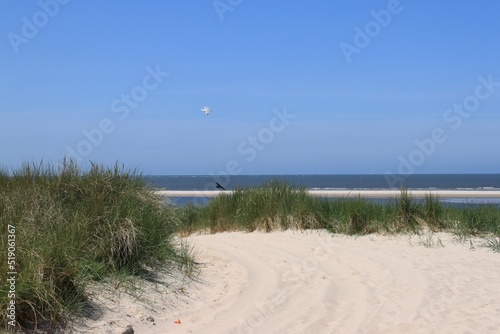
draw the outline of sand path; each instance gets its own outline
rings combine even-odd
[[[474,242],[475,250],[470,250],[470,243],[453,242],[452,236],[444,234],[415,237],[402,236],[394,237],[374,236],[358,237],[334,236],[324,231],[293,232],[293,231],[267,233],[227,233],[192,236],[188,239],[200,253],[198,260],[204,264],[198,282],[187,287],[184,295],[160,312],[154,311],[155,325],[146,327],[143,320],[148,311],[130,305],[125,320],[133,325],[137,333],[359,333],[497,333],[500,326],[500,255],[480,246],[478,241]],[[180,319],[182,324],[174,324],[175,319]]]
[[[201,253],[200,260],[205,265],[196,289],[189,289],[190,303],[173,312],[174,318],[182,319],[182,325],[169,324],[168,332],[177,333],[413,333],[495,333],[500,325],[500,255],[478,246],[471,252],[469,243],[455,244],[449,235],[392,238],[379,236],[355,238],[333,236],[323,231],[298,232],[289,231],[274,233],[227,233],[190,237],[191,241]],[[424,244],[436,246],[428,248]]]

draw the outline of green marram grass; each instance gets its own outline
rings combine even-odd
[[[329,200],[310,196],[304,188],[294,186],[286,182],[277,180],[269,182],[257,188],[236,189],[232,194],[223,194],[213,199],[204,207],[189,205],[184,208],[184,227],[186,232],[191,232],[202,229],[206,229],[213,233],[227,231],[241,230],[250,232],[255,230],[270,231],[292,229],[326,229],[334,233],[351,234],[368,234],[383,230],[389,232],[413,230],[413,219],[404,214],[408,210],[406,206],[415,204],[404,203],[400,200],[396,200],[394,205],[379,205],[361,198]]]
[[[467,205],[463,209],[444,205],[436,196],[428,195],[424,200],[414,200],[406,189],[402,189],[398,197],[390,199],[387,204],[380,204],[361,198],[326,199],[310,196],[303,187],[296,187],[284,181],[275,180],[267,183],[261,187],[236,189],[233,193],[221,195],[213,199],[205,206],[188,205],[182,209],[183,233],[187,234],[206,229],[212,233],[227,231],[272,231],[290,229],[325,229],[333,233],[353,235],[361,235],[375,233],[393,234],[398,233],[419,233],[425,230],[451,232],[459,235],[500,236],[500,207],[493,205]]]
[[[7,225],[15,226],[16,256],[16,325],[28,330],[42,327],[49,329],[64,326],[73,316],[77,316],[85,307],[87,300],[84,290],[86,282],[100,280],[113,275],[141,275],[145,268],[166,267],[172,270],[187,266],[191,271],[188,255],[176,247],[173,236],[179,229],[180,220],[177,208],[165,204],[164,200],[156,196],[135,171],[128,171],[117,165],[110,169],[96,164],[84,172],[71,162],[65,162],[62,167],[56,168],[39,164],[26,164],[21,168],[10,173],[6,171],[0,172],[0,235],[7,236]],[[5,311],[9,301],[5,267],[0,272],[0,308]],[[7,264],[7,237],[1,237],[0,263]],[[0,319],[0,332],[9,328],[6,313],[2,312]]]

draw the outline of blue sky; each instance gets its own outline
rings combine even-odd
[[[0,165],[11,168],[25,161],[58,162],[66,155],[77,159],[84,165],[91,161],[109,164],[119,161],[130,167],[137,167],[146,174],[232,174],[443,173],[500,173],[500,139],[500,44],[498,40],[500,3],[496,1],[311,1],[220,0],[122,1],[41,0],[37,1],[1,1],[0,9]],[[199,109],[208,105],[213,112],[207,117]]]

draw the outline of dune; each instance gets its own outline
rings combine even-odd
[[[387,236],[375,235],[356,237],[332,235],[324,231],[285,231],[268,233],[255,232],[251,233],[236,232],[207,235],[194,235],[187,238],[199,253],[198,260],[201,264],[201,272],[194,281],[180,285],[172,284],[174,278],[164,277],[164,284],[144,284],[140,293],[130,294],[118,289],[99,290],[94,299],[103,312],[99,319],[86,323],[86,333],[123,333],[128,326],[138,333],[497,333],[500,326],[500,255],[482,246],[483,240],[473,239],[461,242],[451,235],[442,233],[410,236]]]

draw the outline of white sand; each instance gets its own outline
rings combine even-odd
[[[293,232],[293,231],[269,233],[228,233],[193,236],[189,239],[200,253],[198,260],[204,264],[197,282],[183,286],[143,286],[145,293],[133,297],[112,288],[94,297],[105,311],[100,319],[91,323],[89,333],[121,333],[129,323],[137,333],[390,333],[498,333],[500,326],[500,255],[480,246],[483,241],[475,240],[462,243],[455,242],[452,236],[445,234],[389,237],[379,236],[358,237],[334,236],[324,231]],[[181,324],[173,323],[180,318]]]

